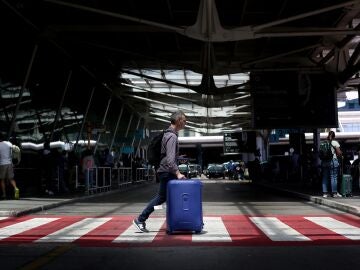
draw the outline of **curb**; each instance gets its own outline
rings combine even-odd
[[[117,190],[115,191],[110,191],[91,195],[80,197],[70,199],[66,199],[62,201],[57,202],[43,205],[27,209],[19,210],[6,210],[0,211],[0,216],[17,217],[42,211],[58,207],[64,205],[84,200],[92,198],[101,197],[107,195],[113,194],[121,191],[122,190]]]
[[[310,201],[311,201],[317,204],[326,206],[345,212],[358,216],[360,216],[360,208],[355,206],[354,206],[344,203],[323,198],[318,196],[314,196],[289,190],[287,189],[274,187],[262,184],[256,184],[262,187],[289,194],[294,196],[300,198]]]

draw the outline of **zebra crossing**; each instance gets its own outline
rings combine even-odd
[[[204,216],[204,231],[200,234],[193,234],[188,232],[178,233],[171,235],[166,235],[166,218],[162,216],[151,217],[147,222],[148,233],[139,233],[132,224],[133,216],[90,217],[86,216],[43,216],[9,217],[0,217],[0,244],[21,243],[72,243],[96,246],[145,246],[210,245],[280,245],[343,244],[360,244],[360,218],[349,215],[305,216],[260,216],[238,215],[224,215],[220,216]]]

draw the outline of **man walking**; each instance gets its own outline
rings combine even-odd
[[[178,149],[178,131],[184,128],[186,123],[186,118],[185,114],[181,111],[177,111],[171,115],[171,124],[164,134],[162,139],[161,148],[161,156],[163,157],[161,160],[160,165],[157,171],[157,175],[160,183],[158,192],[154,198],[150,201],[146,207],[138,217],[133,220],[133,224],[136,226],[139,231],[144,232],[148,232],[145,222],[154,210],[154,206],[160,205],[166,201],[167,188],[167,184],[170,180],[175,179],[185,179],[184,175],[180,173],[177,164],[179,154]]]
[[[14,197],[15,199],[19,199],[19,190],[16,185],[16,183],[14,179],[14,174],[12,160],[12,145],[9,141],[4,141],[4,137],[2,133],[0,133],[0,182],[2,193],[2,199],[6,199],[6,180],[10,182],[14,189]]]

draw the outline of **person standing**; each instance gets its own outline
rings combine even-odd
[[[330,182],[332,197],[343,197],[338,193],[337,188],[337,183],[339,168],[339,162],[338,157],[342,155],[342,153],[340,149],[340,145],[335,139],[334,141],[335,136],[335,132],[334,131],[330,131],[327,136],[327,140],[330,145],[331,150],[332,154],[332,159],[328,160],[322,160],[321,164],[322,170],[322,185],[323,197],[325,198],[329,196],[328,191],[328,183]]]
[[[0,181],[2,193],[2,199],[6,199],[6,182],[4,181],[9,181],[12,186],[13,186],[14,190],[14,197],[15,199],[19,199],[19,190],[14,179],[14,173],[12,161],[12,144],[9,142],[4,140],[3,134],[0,133]]]
[[[50,141],[46,140],[43,144],[42,156],[40,166],[42,174],[42,180],[43,178],[42,184],[45,188],[45,194],[52,196],[54,195],[54,181],[56,168],[55,154],[55,150],[52,150],[50,146]]]
[[[156,195],[148,204],[139,216],[133,220],[133,223],[140,232],[149,232],[146,228],[146,221],[150,215],[154,210],[154,206],[160,205],[166,201],[167,188],[167,184],[170,180],[175,179],[185,179],[184,175],[180,173],[177,163],[179,155],[178,138],[178,131],[184,129],[186,122],[186,118],[185,114],[181,111],[177,111],[170,116],[171,123],[169,127],[165,132],[162,139],[161,148],[161,153],[163,157],[161,160],[159,168],[157,170],[157,174],[159,181],[159,187],[158,191]]]
[[[85,182],[85,187],[87,191],[94,186],[94,169],[96,166],[96,165],[93,153],[91,149],[87,149],[83,152],[82,165],[82,172],[84,176]]]

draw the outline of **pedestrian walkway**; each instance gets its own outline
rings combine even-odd
[[[255,185],[272,190],[274,192],[280,192],[289,196],[293,196],[342,211],[360,216],[360,193],[355,193],[353,197],[339,198],[323,198],[320,192],[297,183],[275,182],[267,183],[269,182],[255,183]],[[123,190],[115,190],[113,191],[99,193],[87,196],[83,195],[81,196],[77,195],[74,197],[69,196],[65,197],[34,197],[20,198],[20,200],[4,200],[0,201],[0,217],[19,216],[34,213],[53,208],[66,204],[75,202],[98,196],[105,196],[114,193],[120,192]]]
[[[81,195],[77,194],[60,197],[55,196],[49,197],[29,197],[21,198],[18,200],[0,200],[0,217],[20,216],[24,215],[38,212],[57,207],[63,205],[83,200],[94,197],[103,196],[115,193],[120,192],[120,190],[111,191],[89,195]]]
[[[296,197],[313,202],[317,204],[323,205],[342,211],[356,215],[360,217],[360,193],[354,193],[352,197],[347,197],[335,198],[329,197],[323,199],[321,191],[304,185],[300,182],[263,182],[255,184],[257,185],[271,190],[276,192],[280,192],[287,195]]]
[[[164,215],[151,217],[147,221],[149,233],[140,233],[132,223],[133,216],[126,215],[101,217],[85,216],[44,216],[4,217],[0,218],[0,243],[10,244],[15,243],[73,243],[78,245],[95,246],[139,247],[164,246],[207,246],[211,245],[232,246],[249,246],[304,245],[324,245],[345,244],[360,245],[360,220],[353,216],[345,214],[338,215],[314,216],[279,215],[268,216],[238,215],[204,216],[204,228],[201,233],[183,232],[175,232],[169,236],[166,232],[166,220]]]

